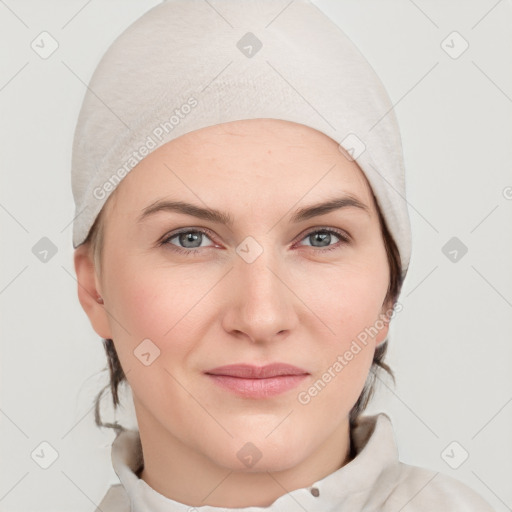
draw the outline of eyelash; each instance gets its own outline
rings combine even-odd
[[[198,248],[186,249],[169,243],[171,239],[185,233],[200,233],[211,238],[211,231],[204,229],[193,229],[187,228],[165,237],[158,245],[161,246],[166,245],[171,246],[171,250],[175,251],[175,252],[189,256],[195,254],[205,248]],[[300,241],[316,233],[327,233],[336,235],[341,241],[334,245],[326,248],[316,248],[321,252],[326,252],[341,248],[341,246],[350,243],[349,237],[344,232],[330,228],[322,228],[320,229],[315,229],[306,233]]]

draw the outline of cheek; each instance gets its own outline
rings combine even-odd
[[[320,375],[322,382],[328,383],[329,390],[323,398],[329,400],[328,396],[332,395],[332,399],[341,394],[345,396],[347,403],[356,400],[363,386],[372,363],[375,346],[374,339],[384,326],[379,315],[382,310],[382,306],[387,290],[389,277],[385,252],[381,252],[380,258],[360,259],[357,264],[325,268],[315,273],[315,286],[310,287],[309,297],[312,305],[311,309],[317,313],[321,323],[327,327],[321,341],[322,347]]]
[[[332,279],[325,292],[315,297],[316,303],[315,310],[319,311],[319,318],[329,327],[321,338],[317,338],[312,347],[318,360],[317,371],[307,386],[301,388],[297,397],[298,403],[305,407],[309,415],[325,418],[327,424],[339,422],[348,415],[362,391],[372,364],[375,348],[374,338],[377,333],[374,329],[385,294],[387,284],[375,286],[375,280],[370,279],[368,274],[352,271],[344,273],[333,274]]]
[[[210,290],[218,279],[219,275],[201,273],[198,277],[198,266],[190,265],[186,268],[152,265],[138,259],[125,256],[122,267],[118,267],[112,270],[109,283],[112,315],[119,323],[111,321],[112,329],[124,343],[120,350],[133,350],[142,340],[147,338],[153,341],[162,352],[168,353],[175,358],[180,356],[181,352],[190,350],[189,342],[194,336],[194,332],[201,329],[201,319],[209,318],[212,305]]]
[[[389,276],[387,268],[387,260],[382,261],[368,258],[354,263],[333,266],[317,267],[313,275],[309,277],[303,292],[307,298],[312,310],[317,313],[321,321],[327,326],[333,340],[343,343],[355,336],[361,331],[375,323],[382,308],[388,285]]]
[[[190,397],[173,379],[170,373],[181,381],[180,371],[187,359],[187,354],[194,349],[194,329],[198,328],[193,306],[197,304],[198,312],[202,312],[200,299],[208,290],[207,286],[193,285],[194,281],[191,276],[185,274],[178,269],[165,269],[151,266],[125,256],[122,267],[118,267],[110,272],[110,292],[109,296],[112,306],[111,326],[117,352],[124,372],[134,394],[146,405],[161,406],[166,413],[174,415],[174,421],[179,422],[182,411],[187,411],[185,406]],[[149,353],[148,365],[144,364],[143,353]]]

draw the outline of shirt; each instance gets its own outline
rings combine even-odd
[[[491,506],[476,492],[457,480],[442,473],[406,464],[400,461],[391,420],[384,412],[371,416],[360,416],[351,431],[351,441],[355,455],[348,463],[310,486],[294,490],[279,497],[268,507],[252,506],[230,510],[248,512],[374,512],[424,512],[428,511],[493,512]],[[112,457],[113,467],[121,483],[112,485],[102,500],[96,512],[190,512],[191,506],[173,500],[157,492],[138,476],[143,466],[142,450],[139,432],[135,430],[125,429],[119,432],[112,445]],[[225,512],[226,508],[206,505],[195,507],[199,512]]]

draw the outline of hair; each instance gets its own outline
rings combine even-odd
[[[119,394],[119,385],[128,382],[121,365],[112,339],[103,339],[103,344],[107,357],[110,382],[103,387],[94,400],[95,410],[95,422],[98,427],[112,428],[118,431],[124,428],[116,422],[112,423],[105,423],[101,420],[100,409],[100,402],[105,392],[110,388],[114,410],[120,405]],[[390,276],[387,292],[383,304],[395,306],[403,284],[405,273],[402,268],[400,256],[396,243],[390,233],[372,190],[371,192],[378,215],[389,266]],[[388,346],[388,338],[378,345],[374,353],[373,361],[361,394],[351,410],[349,416],[350,426],[354,426],[358,418],[367,406],[374,394],[376,382],[379,373],[383,371],[387,373],[395,384],[395,378],[391,369],[384,361]],[[96,271],[100,274],[104,235],[104,213],[106,209],[104,205],[92,226],[84,244],[88,244],[93,256]],[[116,188],[109,198],[111,201],[115,196]],[[106,366],[103,371],[107,370]]]

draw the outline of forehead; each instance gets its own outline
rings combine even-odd
[[[326,135],[312,128],[297,123],[276,119],[237,120],[237,121],[211,126],[185,134],[156,149],[128,173],[118,186],[113,195],[124,195],[123,202],[146,204],[169,191],[174,197],[184,195],[193,198],[194,194],[209,204],[217,203],[221,200],[232,204],[236,199],[270,204],[278,201],[283,203],[296,202],[303,196],[310,201],[317,201],[337,191],[355,194],[371,208],[373,202],[370,186],[357,163],[346,158],[335,141]],[[109,206],[114,208],[114,200]]]
[[[220,141],[229,139],[237,141],[232,149],[239,145],[247,149],[247,144],[254,139],[268,147],[276,149],[300,148],[305,149],[309,147],[312,151],[321,147],[331,146],[331,148],[337,147],[337,143],[329,137],[319,131],[305,125],[279,119],[264,118],[266,119],[247,119],[234,121],[211,126],[188,133],[170,142],[184,151],[192,149],[197,150],[197,145],[217,145]]]

